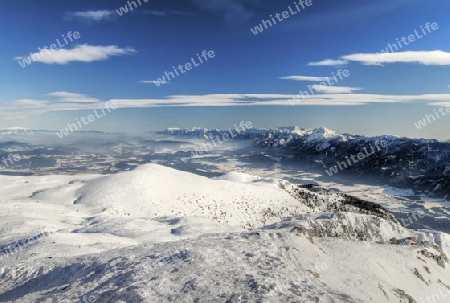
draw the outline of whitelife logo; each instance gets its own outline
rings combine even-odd
[[[45,236],[49,236],[49,232],[43,232],[31,238],[29,238],[24,240],[20,240],[15,243],[4,248],[0,251],[0,260],[7,257],[11,256],[19,251],[19,254],[22,250],[22,249],[34,244]]]
[[[341,170],[345,169],[349,166],[352,166],[352,162],[350,160],[348,156],[346,156],[347,163],[338,161],[336,165],[332,167],[328,170],[325,170],[328,175],[331,176],[334,174],[336,174]],[[372,152],[370,154],[365,146],[363,149],[365,151],[365,155],[363,152],[359,152],[355,157],[355,155],[351,155],[350,157],[354,164],[355,164],[360,160],[363,160],[376,152],[373,146],[370,143],[370,147]],[[388,144],[386,140],[382,140],[381,142],[377,140],[376,142],[375,140],[375,146],[377,147],[377,151],[381,150],[380,145],[383,149],[384,148],[388,147]],[[356,157],[359,159],[356,161]],[[339,171],[338,169],[339,166]],[[348,162],[348,166],[347,165]]]
[[[202,155],[202,154],[207,152],[213,149],[213,146],[217,148],[216,139],[218,144],[221,144],[229,140],[232,140],[242,132],[243,132],[247,131],[245,130],[253,128],[253,124],[249,121],[245,122],[241,121],[239,125],[239,127],[235,124],[234,124],[236,132],[234,134],[231,128],[228,129],[228,133],[223,133],[219,135],[214,138],[210,137],[211,141],[213,145],[212,146],[211,143],[203,143],[202,146],[194,151],[191,151],[192,156]]]
[[[3,170],[4,170],[10,167],[9,163],[8,165],[8,160],[10,161],[11,167],[14,163],[15,162],[19,162],[21,159],[20,155],[16,154],[9,154],[6,160],[4,157],[2,161],[5,165],[6,166],[0,165],[0,171]]]
[[[58,37],[56,40],[57,44],[51,44],[50,47],[46,46],[42,49],[38,47],[39,52],[35,53],[30,53],[29,57],[16,57],[15,60],[17,60],[21,67],[24,68],[32,63],[37,61],[41,61],[45,56],[51,54],[51,53],[60,49],[69,44],[68,38],[72,42],[82,37],[78,31],[73,32],[73,34],[70,30],[67,34],[67,38],[64,34],[62,36],[65,43],[66,44],[62,44]]]
[[[97,110],[93,110],[95,116],[92,114],[88,115],[87,118],[83,116],[81,117],[81,121],[81,122],[76,117],[76,120],[77,124],[72,124],[68,123],[66,127],[59,132],[56,132],[57,136],[61,139],[65,136],[68,136],[70,131],[71,132],[77,131],[82,128],[82,124],[81,124],[82,121],[85,126],[92,122],[102,117],[114,110],[118,108],[118,106],[115,102],[111,101],[108,102],[106,102],[104,106],[100,107],[100,109],[103,114],[104,115],[98,114]],[[106,110],[107,112],[104,111]]]
[[[127,1],[128,6],[126,5],[116,10],[116,13],[120,16],[122,16],[130,11],[132,11],[133,10],[132,3],[137,10],[138,6],[136,2],[136,1],[131,1]],[[142,6],[141,0],[138,0],[137,0],[138,4],[139,2],[139,6]],[[150,0],[142,0],[145,4],[146,3]],[[130,10],[128,10],[128,8],[129,7]]]
[[[202,56],[206,63],[207,60],[208,62],[208,58],[211,59],[215,57],[215,54],[213,50],[208,51],[204,50],[201,56],[197,53],[197,57],[199,62],[198,64],[195,59],[191,58],[192,65],[189,61],[183,65],[179,64],[177,68],[174,66],[172,67],[175,74],[172,72],[168,72],[166,71],[164,75],[156,80],[157,81],[150,81],[159,87],[162,84],[166,84],[166,82],[176,78],[176,77],[181,75],[178,73],[178,69],[183,74],[190,70],[194,67],[197,67],[204,63],[203,59],[202,61]]]
[[[437,111],[437,109],[434,109],[434,114],[435,116],[426,114],[424,118],[416,123],[414,123],[417,129],[421,129],[423,127],[427,126],[427,121],[428,119],[428,124],[430,124],[433,122],[435,122],[441,117]],[[439,112],[443,115],[441,116],[446,116],[449,112],[450,114],[450,106],[447,106],[445,109],[442,107],[439,108]]]
[[[321,92],[326,87],[330,87],[338,83],[339,81],[336,77],[336,76],[333,71],[332,74],[332,79],[334,79],[334,82],[330,81],[330,77],[326,77],[328,84],[323,81],[319,83],[321,84],[315,85],[309,85],[309,90],[311,94],[310,95],[308,91],[304,91],[300,90],[298,94],[293,98],[290,99],[289,102],[292,105],[299,103],[306,98],[308,98],[314,96],[315,94],[314,90],[317,92]],[[344,76],[346,78],[350,76],[350,71],[346,69],[344,70],[340,69],[336,72],[341,81],[342,81]]]
[[[271,20],[266,20],[262,19],[260,24],[249,30],[255,35],[259,34],[257,33],[262,33],[264,30],[277,24],[275,17],[280,22],[281,22],[293,15],[297,14],[308,7],[312,5],[312,0],[300,0],[297,2],[299,3],[295,2],[294,3],[296,10],[297,11],[293,10],[291,6],[288,7],[289,11],[284,11],[280,14],[281,13],[276,13],[274,18],[272,14],[270,16]]]
[[[388,44],[387,47],[380,51],[379,53],[389,53],[389,52],[393,53],[399,50],[399,48],[397,47],[403,48],[403,46],[408,46],[409,44],[414,42],[422,38],[433,31],[439,29],[439,25],[435,22],[432,23],[428,22],[425,25],[425,29],[421,24],[420,27],[423,34],[422,36],[416,29],[413,34],[411,34],[406,37],[402,36],[403,37],[399,40],[397,37],[396,39],[398,46],[394,43],[395,44]]]

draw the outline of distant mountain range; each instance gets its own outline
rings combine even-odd
[[[389,135],[370,137],[358,135],[342,134],[324,127],[313,129],[307,129],[294,126],[269,129],[249,129],[238,133],[235,139],[250,139],[255,141],[256,145],[266,148],[278,148],[288,151],[297,158],[317,163],[324,169],[324,174],[337,179],[340,174],[369,177],[376,177],[397,187],[413,189],[416,194],[425,194],[431,197],[444,198],[450,201],[450,142],[443,142],[433,139],[414,139]],[[158,133],[166,135],[210,139],[223,136],[231,130],[210,130],[202,128],[193,128],[191,129],[168,129]],[[380,147],[382,140],[386,147]]]
[[[33,135],[55,135],[61,131],[52,130],[40,129],[32,129],[16,127],[12,128],[4,129],[0,129],[0,136],[11,136],[18,135],[16,136]],[[77,133],[80,134],[85,133],[104,133],[101,131],[77,131],[73,133]]]
[[[155,133],[159,135],[186,138],[194,138],[212,142],[213,139],[233,136],[233,140],[246,140],[254,142],[256,147],[275,151],[279,150],[288,155],[291,160],[306,161],[319,170],[324,177],[330,180],[341,178],[363,178],[385,183],[400,188],[411,188],[417,196],[423,194],[430,197],[450,199],[450,142],[442,142],[432,139],[414,139],[389,135],[370,137],[358,135],[342,134],[324,127],[313,129],[308,129],[293,126],[268,129],[228,129],[224,130],[199,128],[184,129],[172,128]],[[50,130],[37,130],[18,128],[0,130],[0,137],[47,135],[56,137],[56,131]],[[88,134],[107,134],[102,132],[90,131],[86,132],[74,132],[74,136]],[[185,156],[190,156],[191,152],[187,151]],[[380,147],[381,142],[385,143],[385,147]],[[61,142],[57,139],[55,143]]]

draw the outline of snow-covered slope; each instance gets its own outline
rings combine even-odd
[[[155,217],[169,215],[180,217],[199,217],[211,219],[217,222],[240,227],[256,227],[271,223],[307,210],[306,206],[301,204],[287,193],[280,190],[276,183],[262,180],[248,176],[244,178],[230,175],[214,180],[154,164],[150,164],[139,167],[135,171],[122,173],[92,181],[86,184],[76,192],[78,196],[76,203],[84,206],[105,208],[120,208],[123,214],[134,217]],[[52,189],[37,195],[53,196]],[[124,194],[116,199],[113,197],[121,195],[122,189]],[[270,209],[274,215],[268,215]],[[124,197],[127,202],[123,202]]]
[[[261,178],[233,172],[217,178],[211,179],[149,163],[129,172],[106,176],[95,175],[75,176],[16,177],[0,176],[0,238],[0,302],[286,302],[414,302],[450,289],[450,275],[446,253],[450,242],[447,234],[424,230],[415,231],[404,228],[385,209],[323,189],[299,187],[288,182]]]

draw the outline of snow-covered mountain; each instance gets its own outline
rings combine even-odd
[[[232,172],[216,178],[207,178],[149,163],[130,171],[113,175],[43,176],[16,177],[1,175],[0,202],[0,302],[297,302],[420,302],[436,294],[445,302],[450,283],[449,261],[450,239],[447,234],[429,230],[410,230],[401,225],[387,210],[378,205],[320,187],[294,185],[284,180],[255,177],[246,174]]]
[[[324,172],[339,163],[346,163],[346,168],[338,173],[345,175],[374,178],[394,186],[404,188],[412,188],[417,195],[423,194],[433,197],[450,200],[450,175],[447,167],[450,167],[450,143],[429,139],[414,139],[389,135],[370,137],[347,134],[341,134],[325,127],[314,129],[305,129],[294,126],[269,129],[251,129],[241,132],[236,139],[251,139],[255,141],[257,146],[268,148],[280,148],[299,159],[309,160],[313,163],[319,163],[318,167],[322,168]],[[159,132],[166,135],[209,138],[223,135],[228,130],[209,130],[205,129],[167,131]],[[346,159],[357,155],[362,152],[368,154],[370,150],[370,156],[363,161],[349,163]],[[377,145],[384,141],[388,147],[378,149]]]

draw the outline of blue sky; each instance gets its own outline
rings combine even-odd
[[[437,119],[419,130],[414,124],[441,107],[450,106],[450,20],[448,16],[450,3],[442,1],[406,0],[370,0],[311,1],[309,6],[292,1],[233,0],[139,1],[131,12],[127,1],[110,1],[16,0],[4,3],[0,12],[0,37],[4,43],[0,51],[1,62],[0,127],[27,127],[59,130],[112,100],[119,108],[90,123],[83,125],[83,130],[142,132],[170,127],[189,127],[228,128],[242,120],[251,121],[256,128],[295,125],[309,128],[324,126],[338,131],[369,135],[388,134],[449,140],[450,115]],[[154,83],[167,72],[173,72],[172,66],[185,65],[193,60],[198,64],[165,84],[158,86]],[[283,11],[290,16],[255,35],[251,30]],[[326,79],[346,70],[349,75],[330,85],[317,86]],[[54,51],[43,52],[22,67],[27,56],[55,43]],[[204,51],[213,51],[215,56],[200,64],[197,55]],[[315,93],[291,103],[301,90]],[[120,16],[116,11],[125,6],[130,10]],[[408,44],[401,42],[393,47],[403,36]]]

